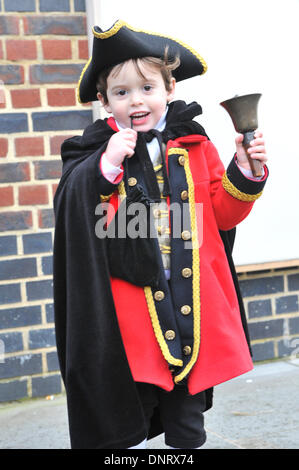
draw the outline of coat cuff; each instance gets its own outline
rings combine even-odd
[[[267,167],[268,166],[264,165],[264,169],[265,173],[262,179],[256,180],[246,177],[239,168],[236,162],[236,155],[235,155],[223,176],[222,180],[222,184],[224,188],[229,194],[238,199],[242,201],[249,202],[255,201],[257,199],[261,196],[264,186],[268,177],[269,172]]]
[[[115,181],[111,182],[105,177],[102,171],[101,162],[102,153],[101,152],[99,160],[97,162],[97,171],[96,175],[99,180],[100,193],[102,201],[110,198],[115,190],[117,189],[118,185],[122,178],[123,173],[116,178]]]

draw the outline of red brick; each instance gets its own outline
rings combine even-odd
[[[59,40],[43,39],[42,42],[43,55],[44,59],[51,60],[71,59],[72,57],[71,44],[71,40]]]
[[[0,108],[5,108],[6,106],[6,100],[4,90],[0,88]]]
[[[75,89],[73,88],[69,89],[65,88],[58,88],[56,89],[48,89],[47,92],[48,102],[49,106],[72,106],[76,105]]]
[[[89,59],[88,41],[89,40],[78,40],[78,45],[79,59]]]
[[[54,197],[58,186],[58,183],[54,184],[52,186],[53,197]]]
[[[0,206],[4,207],[5,206],[10,206],[14,204],[14,201],[13,190],[12,186],[8,186],[6,187],[1,187],[0,190]]]
[[[4,138],[0,138],[0,157],[6,157],[8,152],[8,139]]]
[[[18,89],[14,90],[11,90],[12,107],[16,108],[26,108],[37,107],[41,106],[40,91],[39,89]]]
[[[48,187],[45,185],[34,185],[30,186],[23,186],[19,187],[19,205],[37,205],[48,204],[49,199],[48,196]]]
[[[60,155],[61,151],[61,145],[65,139],[72,137],[72,135],[56,135],[58,136],[51,137],[50,140],[50,151],[51,155]]]
[[[22,156],[39,156],[44,155],[44,144],[43,137],[21,137],[15,139],[15,143],[16,155],[17,157]]]
[[[31,60],[37,58],[37,49],[35,40],[16,40],[10,39],[6,41],[7,60],[17,61],[18,60]]]

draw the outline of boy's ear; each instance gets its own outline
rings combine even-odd
[[[167,101],[168,103],[173,100],[173,99],[175,95],[175,91],[176,81],[174,77],[172,77],[171,82],[171,86],[169,91],[167,91]]]
[[[105,102],[105,100],[103,96],[99,91],[97,94],[97,97],[99,101],[100,101],[104,108],[108,113],[111,113],[112,111],[109,105],[109,103]]]

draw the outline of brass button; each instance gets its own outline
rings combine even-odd
[[[178,159],[178,161],[179,165],[184,166],[185,162],[185,158],[182,154]]]
[[[128,185],[131,186],[131,187],[136,185],[137,183],[137,179],[134,177],[130,177],[128,180]]]
[[[176,336],[174,331],[172,330],[167,330],[165,333],[165,338],[168,340],[173,340],[175,337]]]
[[[165,295],[163,291],[156,291],[154,294],[154,299],[158,301],[160,301],[164,299]]]
[[[181,193],[181,200],[185,201],[186,200],[188,199],[188,192],[187,190],[183,190]]]
[[[192,270],[189,268],[185,268],[183,269],[182,270],[182,275],[184,278],[188,278],[191,277],[192,274]]]
[[[191,347],[187,345],[187,347],[186,345],[183,349],[184,356],[185,355],[187,356],[191,354],[192,350],[192,349]]]
[[[187,315],[190,314],[191,310],[191,307],[188,305],[183,305],[181,308],[181,312],[183,315]]]
[[[159,218],[161,215],[161,210],[159,209],[155,209],[153,212],[153,214],[155,218]]]
[[[191,235],[190,231],[186,230],[181,233],[181,238],[186,241],[191,239]]]

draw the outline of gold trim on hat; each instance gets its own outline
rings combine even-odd
[[[82,70],[81,74],[80,75],[76,92],[77,96],[77,99],[79,103],[82,103],[80,96],[80,88],[81,82],[83,78],[84,74],[88,67],[92,59],[92,57],[90,57],[87,63]]]
[[[204,59],[199,54],[197,51],[185,43],[172,37],[158,33],[139,29],[135,28],[131,26],[123,20],[118,20],[110,29],[104,32],[100,33],[95,31],[94,26],[92,29],[94,36],[100,39],[105,39],[109,38],[117,33],[122,27],[126,27],[130,30],[139,33],[143,33],[164,38],[169,39],[177,43],[183,47],[188,50],[199,60],[203,67],[203,75],[207,70],[207,65]]]
[[[165,35],[158,33],[134,28],[124,21],[123,20],[119,20],[108,30],[100,33],[95,30],[95,26],[92,29],[93,36],[99,39],[107,39],[115,35],[121,28],[125,27],[134,32],[147,34],[171,40],[175,42],[186,49],[194,55],[198,59],[201,64],[203,68],[202,75],[207,71],[207,63],[199,53],[194,49],[190,46],[183,42],[170,36]],[[87,63],[83,69],[80,76],[77,88],[77,98],[79,103],[82,103],[79,92],[82,79],[92,59],[91,56]]]

